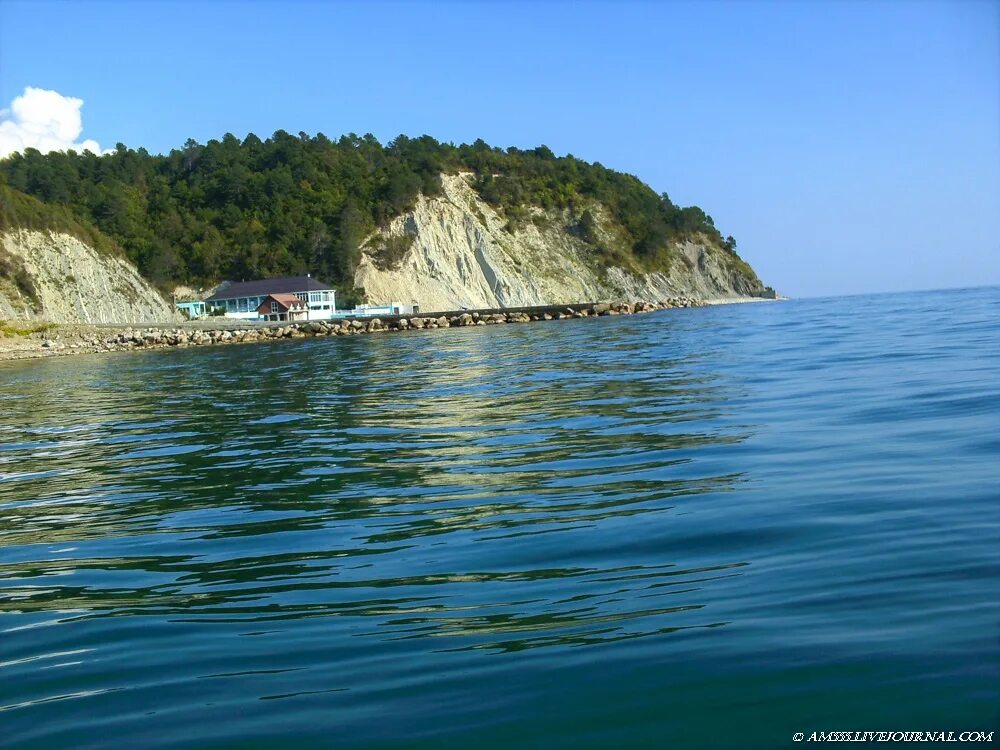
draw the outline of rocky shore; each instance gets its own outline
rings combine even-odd
[[[664,309],[702,306],[706,303],[687,298],[677,298],[661,302],[609,302],[482,310],[466,310],[416,315],[405,315],[375,318],[347,318],[328,321],[307,321],[265,324],[237,321],[222,318],[176,326],[142,328],[45,324],[36,329],[8,330],[9,335],[0,337],[0,359],[19,359],[85,353],[97,353],[146,349],[247,343],[292,338],[357,335],[370,333],[507,324],[647,313]]]

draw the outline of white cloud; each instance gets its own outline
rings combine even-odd
[[[102,150],[97,142],[91,139],[76,142],[83,130],[81,114],[83,99],[64,96],[55,91],[26,87],[22,95],[15,97],[9,109],[0,110],[0,159],[30,147],[43,152],[73,150],[80,152],[90,151],[96,154],[109,153]]]

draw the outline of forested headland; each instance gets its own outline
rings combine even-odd
[[[419,195],[439,195],[441,173],[473,172],[473,187],[485,201],[502,211],[512,231],[531,217],[530,208],[566,209],[577,235],[593,247],[595,263],[606,262],[614,255],[598,240],[589,206],[599,202],[617,224],[626,246],[614,250],[650,271],[667,261],[676,242],[698,236],[735,254],[735,240],[722,237],[710,217],[698,207],[680,207],[636,178],[571,156],[556,157],[545,145],[531,150],[494,148],[481,141],[456,146],[428,137],[399,137],[384,146],[372,136],[347,135],[338,139],[279,131],[265,141],[252,134],[241,140],[230,134],[202,145],[192,140],[163,156],[118,144],[113,154],[26,151],[0,161],[1,229],[5,226],[34,225],[65,229],[109,250],[124,252],[145,277],[165,289],[176,284],[211,285],[223,279],[314,273],[349,291],[365,237],[414,205]],[[46,204],[24,199],[20,192]]]

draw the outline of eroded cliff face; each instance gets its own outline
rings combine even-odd
[[[685,295],[703,300],[748,297],[764,289],[755,275],[720,248],[691,242],[678,247],[678,259],[666,273],[644,273],[617,267],[602,269],[593,260],[593,249],[571,231],[571,218],[563,213],[535,211],[535,221],[528,221],[512,233],[505,228],[508,221],[475,194],[467,175],[443,175],[443,195],[432,198],[420,197],[414,209],[392,221],[388,227],[368,240],[354,279],[357,286],[364,289],[370,302],[418,303],[422,310],[510,307],[618,299],[658,301]],[[378,260],[378,249],[393,238],[412,238],[412,243],[397,264],[388,267]],[[594,207],[601,233],[610,242],[615,241],[613,225],[598,205]]]
[[[0,320],[40,320],[61,323],[93,323],[116,324],[161,323],[178,321],[178,317],[169,302],[141,276],[127,260],[102,254],[71,235],[20,229],[0,233],[0,254],[4,255],[7,266],[16,267],[21,276],[22,284],[9,277],[0,278]]]

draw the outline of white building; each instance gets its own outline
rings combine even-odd
[[[285,277],[244,282],[226,282],[211,296],[205,300],[205,305],[208,310],[223,309],[225,317],[238,319],[253,320],[264,319],[258,309],[270,295],[293,295],[307,305],[306,320],[328,320],[336,315],[335,292],[333,288],[310,275],[295,277]]]
[[[405,304],[397,302],[390,302],[383,304],[366,304],[358,305],[353,310],[340,312],[337,317],[372,317],[402,315],[411,315],[419,312],[419,305]]]

